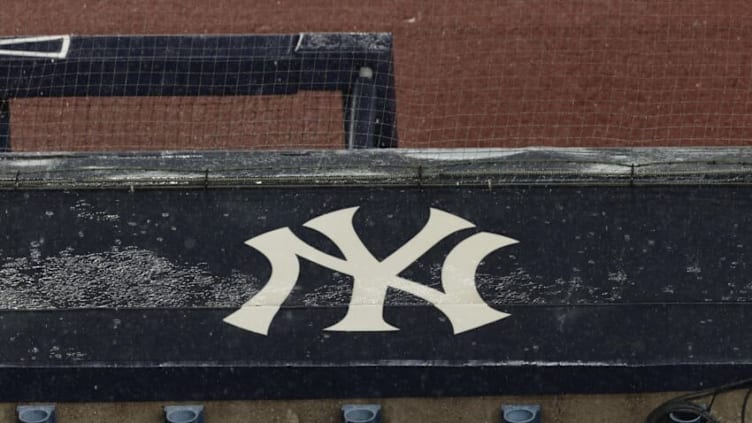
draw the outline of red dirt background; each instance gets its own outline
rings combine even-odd
[[[365,1],[324,0],[294,1],[189,0],[179,1],[129,0],[114,1],[4,0],[0,9],[0,35],[89,34],[280,33],[319,31],[386,31],[394,33],[400,143],[404,147],[631,146],[746,145],[752,136],[752,3],[746,1],[648,0],[531,1],[451,0]],[[340,145],[340,99],[334,94],[310,93],[291,99],[63,99],[35,100],[13,104],[14,147],[28,150],[154,148],[326,147]]]

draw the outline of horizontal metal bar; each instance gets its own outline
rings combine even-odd
[[[360,67],[369,64],[389,68],[391,60],[391,36],[387,34],[346,34],[259,35],[123,36],[72,36],[63,56],[52,58],[44,55],[60,54],[47,45],[61,42],[53,40],[5,45],[0,55],[0,98],[79,96],[164,96],[291,94],[300,89],[329,90],[343,89],[352,83]],[[37,55],[31,55],[30,46],[42,49]],[[9,47],[18,48],[15,56]]]
[[[752,148],[664,148],[642,149],[532,149],[440,150],[312,151],[203,152],[85,153],[15,153],[0,155],[0,189],[152,188],[308,186],[367,186],[371,185],[420,186],[482,186],[491,188],[502,185],[668,185],[694,184],[745,185],[752,183]]]

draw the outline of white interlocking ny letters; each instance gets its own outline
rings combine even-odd
[[[452,249],[443,262],[441,277],[443,292],[399,276],[402,271],[446,237],[461,230],[471,228],[475,225],[452,214],[432,208],[428,222],[415,236],[383,260],[379,261],[370,253],[354,229],[352,219],[359,207],[352,207],[328,213],[308,221],[304,226],[317,231],[331,239],[344,255],[344,259],[327,254],[302,241],[287,227],[264,233],[245,242],[248,246],[256,249],[266,256],[272,267],[271,277],[265,286],[238,310],[225,318],[224,322],[258,334],[267,335],[272,321],[299,278],[299,257],[353,277],[353,291],[346,315],[341,321],[325,329],[329,331],[364,332],[395,331],[399,329],[386,322],[383,317],[383,308],[388,288],[404,291],[431,303],[449,319],[455,335],[502,319],[510,315],[491,308],[479,295],[475,281],[476,270],[483,258],[497,249],[517,243],[514,239],[487,232],[477,233],[460,242]]]

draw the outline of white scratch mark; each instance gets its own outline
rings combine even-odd
[[[297,44],[294,49],[295,52],[297,52],[300,48],[302,44],[304,38],[306,34],[304,33],[300,33],[299,38]]]
[[[60,40],[62,43],[60,51],[56,52],[45,52],[22,50],[16,50],[0,49],[0,55],[11,56],[40,58],[63,59],[67,57],[70,47],[70,43],[71,39],[70,35],[60,35],[58,36],[48,36],[26,37],[22,37],[6,39],[0,39],[0,46],[4,46],[31,43],[35,43]]]

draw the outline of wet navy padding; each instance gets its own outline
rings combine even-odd
[[[300,153],[197,153],[100,155],[8,154],[0,157],[0,332],[3,336],[0,372],[1,401],[181,400],[427,396],[685,391],[732,382],[752,371],[752,270],[752,150],[509,150],[485,151],[483,160],[470,159],[466,150],[457,154],[393,149]],[[399,331],[375,332],[340,332],[324,330],[342,320],[351,305],[354,277],[299,258],[299,277],[263,336],[222,322],[270,281],[271,261],[245,241],[284,228],[315,249],[343,259],[343,253],[331,240],[303,224],[324,214],[358,206],[349,223],[376,260],[388,258],[424,227],[433,208],[475,224],[448,236],[405,267],[399,277],[441,290],[444,259],[459,244],[481,233],[499,234],[519,241],[487,254],[477,266],[473,283],[485,305],[510,316],[456,335],[446,314],[422,299],[391,287],[384,298],[383,319]]]

